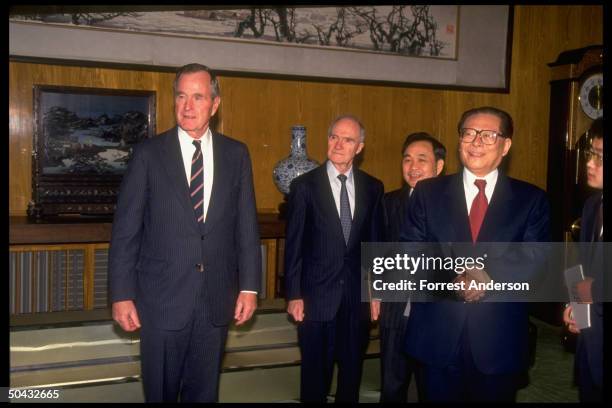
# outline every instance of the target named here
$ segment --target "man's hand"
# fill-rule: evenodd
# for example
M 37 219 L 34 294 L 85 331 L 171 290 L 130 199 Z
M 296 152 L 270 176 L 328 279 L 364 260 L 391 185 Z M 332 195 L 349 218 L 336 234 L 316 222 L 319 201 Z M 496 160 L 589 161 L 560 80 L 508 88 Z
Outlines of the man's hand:
M 287 311 L 293 318 L 297 322 L 303 321 L 304 317 L 304 303 L 302 299 L 295 299 L 289 301 L 287 307 Z
M 567 306 L 564 311 L 563 316 L 563 320 L 564 322 L 567 326 L 569 331 L 575 334 L 579 334 L 580 330 L 581 329 L 577 328 L 575 320 L 573 320 L 572 312 L 572 308 L 571 306 Z
M 240 326 L 251 318 L 253 314 L 257 307 L 257 294 L 253 293 L 245 292 L 241 292 L 238 297 L 236 303 L 234 318 L 236 320 L 235 325 Z
M 470 303 L 479 301 L 485 294 L 484 290 L 473 289 L 469 289 L 471 282 L 480 282 L 480 280 L 476 279 L 472 276 L 468 276 L 466 272 L 462 274 L 457 276 L 454 280 L 455 283 L 465 282 L 464 283 L 465 290 L 456 292 L 465 300 L 463 301 Z
M 380 313 L 380 309 L 381 301 L 378 299 L 374 299 L 370 301 L 371 321 L 377 321 L 379 317 Z
M 112 303 L 112 316 L 115 321 L 119 324 L 124 331 L 129 332 L 135 331 L 141 327 L 138 315 L 134 302 L 131 300 L 127 300 L 125 301 L 120 301 Z
M 491 279 L 485 269 L 477 269 L 474 268 L 466 270 L 467 284 L 468 288 L 471 282 L 475 282 L 476 284 L 483 283 L 487 283 L 491 281 Z M 480 290 L 474 289 L 470 290 L 468 289 L 468 293 L 466 293 L 466 302 L 474 302 L 478 301 L 485 296 L 485 290 Z
M 572 289 L 573 294 L 578 298 L 580 303 L 585 303 L 592 304 L 593 302 L 592 298 L 591 289 L 593 278 L 587 276 L 585 279 L 577 283 Z

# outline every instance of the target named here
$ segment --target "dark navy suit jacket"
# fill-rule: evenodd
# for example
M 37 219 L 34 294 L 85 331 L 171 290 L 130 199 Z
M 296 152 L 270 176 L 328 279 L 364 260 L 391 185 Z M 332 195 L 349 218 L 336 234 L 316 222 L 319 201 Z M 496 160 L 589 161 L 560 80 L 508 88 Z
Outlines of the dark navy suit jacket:
M 528 368 L 528 304 L 493 302 L 464 303 L 460 300 L 447 299 L 434 302 L 413 303 L 407 329 L 406 348 L 408 353 L 426 364 L 442 368 L 448 365 L 461 340 L 462 331 L 466 330 L 474 361 L 478 369 L 485 374 L 517 373 Z M 402 228 L 401 241 L 423 242 L 472 242 L 461 172 L 451 175 L 423 180 L 418 183 L 411 197 L 406 221 Z M 533 242 L 549 240 L 549 207 L 544 191 L 530 184 L 510 178 L 500 172 L 477 241 L 482 242 Z M 494 281 L 529 281 L 534 271 L 528 268 L 501 269 L 488 271 Z
M 355 207 L 349 242 L 345 244 L 341 224 L 332 193 L 325 163 L 311 171 L 294 179 L 291 185 L 288 206 L 285 259 L 286 300 L 303 299 L 305 319 L 316 321 L 329 321 L 334 317 L 340 305 L 345 290 L 351 304 L 358 305 L 361 299 L 361 242 L 371 241 L 376 242 L 382 241 L 384 237 L 382 197 L 384 190 L 382 182 L 355 167 L 353 169 L 355 188 Z
M 581 330 L 578 340 L 576 358 L 579 365 L 587 362 L 594 382 L 601 387 L 603 383 L 603 280 L 604 261 L 603 256 L 603 247 L 598 243 L 593 247 L 585 248 L 582 254 L 584 271 L 585 275 L 594 279 L 591 289 L 594 302 L 591 306 L 591 327 Z M 595 219 L 602 193 L 597 193 L 587 199 L 583 208 L 580 238 L 580 242 L 590 242 L 593 236 Z
M 407 184 L 400 189 L 392 191 L 384 194 L 385 222 L 385 238 L 386 242 L 398 242 L 400 239 L 400 232 L 407 209 L 410 197 L 410 188 Z M 381 302 L 380 323 L 380 327 L 399 328 L 404 322 L 404 318 L 403 314 L 406 307 L 406 302 Z
M 191 202 L 176 127 L 136 146 L 122 183 L 113 225 L 109 258 L 109 281 L 111 302 L 134 299 L 142 323 L 165 329 L 177 330 L 184 327 L 193 314 L 197 296 L 203 296 L 205 310 L 214 325 L 227 325 L 232 319 L 237 295 L 240 290 L 260 291 L 261 263 L 260 244 L 250 158 L 246 145 L 218 133 L 212 132 L 214 167 L 214 178 L 208 211 L 204 225 L 198 225 Z M 203 264 L 203 272 L 199 272 L 198 264 Z

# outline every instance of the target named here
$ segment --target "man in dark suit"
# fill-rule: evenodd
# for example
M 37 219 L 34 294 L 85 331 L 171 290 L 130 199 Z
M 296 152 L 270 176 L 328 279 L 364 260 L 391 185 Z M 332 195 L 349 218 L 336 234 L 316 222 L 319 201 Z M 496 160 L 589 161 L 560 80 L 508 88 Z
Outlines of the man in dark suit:
M 385 237 L 387 242 L 398 242 L 400 235 L 400 229 L 407 209 L 410 196 L 417 183 L 421 180 L 438 176 L 442 172 L 446 155 L 446 149 L 443 144 L 426 132 L 408 134 L 402 146 L 402 173 L 405 184 L 399 189 L 386 193 L 384 197 L 385 215 Z M 408 389 L 412 375 L 414 372 L 419 392 L 421 379 L 417 372 L 417 361 L 404 353 L 404 337 L 410 306 L 401 302 L 383 302 L 380 307 L 381 371 L 381 402 L 406 402 Z
M 482 107 L 465 111 L 458 124 L 460 160 L 464 167 L 461 173 L 420 181 L 411 198 L 406 220 L 401 233 L 401 240 L 413 242 L 469 243 L 488 242 L 536 242 L 549 240 L 549 206 L 544 192 L 535 186 L 506 176 L 497 169 L 510 148 L 513 132 L 512 118 L 505 112 L 492 107 Z M 407 327 L 406 351 L 422 363 L 426 401 L 514 401 L 519 377 L 528 367 L 528 303 L 508 303 L 492 301 L 495 295 L 482 290 L 469 289 L 469 284 L 480 279 L 465 273 L 458 275 L 451 271 L 447 279 L 459 284 L 463 281 L 467 290 L 459 292 L 460 299 L 447 298 L 431 302 L 413 303 Z M 533 278 L 537 269 L 530 267 L 513 267 L 509 265 L 505 268 L 485 270 L 491 280 L 505 282 L 528 282 Z
M 133 331 L 141 327 L 141 369 L 146 402 L 173 401 L 213 402 L 217 400 L 221 363 L 229 323 L 234 317 L 238 326 L 251 317 L 256 307 L 256 294 L 260 287 L 261 255 L 251 165 L 247 147 L 242 143 L 210 130 L 209 123 L 220 103 L 218 80 L 208 67 L 198 64 L 190 64 L 178 69 L 174 83 L 176 127 L 136 146 L 122 183 L 113 225 L 109 258 L 109 283 L 113 317 L 125 331 Z
M 360 243 L 366 241 L 381 241 L 383 237 L 383 183 L 353 166 L 354 157 L 364 148 L 365 131 L 359 119 L 345 114 L 333 121 L 328 132 L 327 163 L 293 180 L 290 189 L 286 233 L 285 266 L 287 311 L 298 324 L 298 337 L 302 360 L 300 399 L 306 402 L 325 402 L 331 384 L 334 362 L 338 362 L 337 388 L 335 398 L 337 402 L 358 402 L 363 357 L 367 344 L 369 328 L 369 302 L 361 302 Z
M 582 249 L 584 272 L 586 276 L 585 280 L 579 283 L 575 289 L 581 301 L 589 304 L 591 322 L 591 326 L 581 330 L 577 328 L 572 316 L 572 309 L 569 305 L 564 312 L 564 320 L 571 332 L 578 334 L 575 361 L 575 367 L 579 388 L 580 402 L 603 402 L 603 271 L 603 249 L 599 243 L 603 241 L 603 172 L 603 121 L 600 117 L 593 123 L 590 130 L 592 137 L 591 148 L 586 151 L 587 159 L 587 181 L 589 186 L 600 191 L 588 198 L 584 206 L 581 221 L 580 241 L 594 243 Z

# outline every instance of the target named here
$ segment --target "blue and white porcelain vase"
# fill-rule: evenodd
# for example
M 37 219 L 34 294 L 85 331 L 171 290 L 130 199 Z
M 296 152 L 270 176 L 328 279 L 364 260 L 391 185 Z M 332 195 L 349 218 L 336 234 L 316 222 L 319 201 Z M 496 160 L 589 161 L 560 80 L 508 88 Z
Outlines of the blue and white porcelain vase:
M 309 171 L 318 166 L 319 163 L 307 157 L 306 149 L 306 128 L 301 125 L 296 125 L 291 128 L 292 138 L 290 155 L 277 163 L 274 168 L 273 173 L 274 181 L 279 191 L 286 195 L 289 193 L 289 187 L 292 180 L 300 175 Z

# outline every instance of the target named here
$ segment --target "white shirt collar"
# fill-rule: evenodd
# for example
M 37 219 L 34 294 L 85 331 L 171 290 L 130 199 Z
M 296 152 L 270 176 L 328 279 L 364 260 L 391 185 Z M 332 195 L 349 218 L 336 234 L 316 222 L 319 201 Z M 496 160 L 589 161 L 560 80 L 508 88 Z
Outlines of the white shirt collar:
M 197 140 L 192 137 L 184 130 L 180 127 L 178 127 L 178 134 L 179 140 L 182 145 L 188 145 L 193 146 L 193 140 Z M 210 143 L 212 137 L 212 133 L 209 127 L 200 139 L 202 143 L 202 145 Z
M 340 214 L 340 198 L 342 184 L 337 175 L 341 174 L 329 160 L 326 163 L 327 174 L 335 204 L 339 216 Z M 351 216 L 353 217 L 355 213 L 355 194 L 354 175 L 352 166 L 345 174 L 347 177 L 346 186 L 351 212 Z
M 339 174 L 341 174 L 336 168 L 330 160 L 327 160 L 326 165 L 328 175 L 331 181 L 332 180 L 336 180 L 340 183 L 339 179 L 337 178 Z M 353 177 L 353 169 L 352 165 L 346 173 L 344 173 L 347 177 L 347 182 L 348 182 L 352 183 Z
M 483 177 L 478 177 L 468 169 L 464 167 L 463 177 L 464 183 L 468 183 L 470 185 L 474 186 L 474 181 L 477 179 L 482 179 L 486 180 L 488 186 L 490 184 L 495 184 L 497 180 L 499 172 L 497 168 Z
M 490 203 L 492 198 L 493 192 L 498 178 L 499 172 L 497 168 L 483 177 L 479 177 L 466 168 L 464 166 L 463 171 L 463 181 L 464 189 L 468 211 L 471 207 L 473 199 L 478 194 L 478 187 L 473 183 L 477 179 L 483 179 L 486 181 L 485 192 L 486 197 L 488 202 Z

